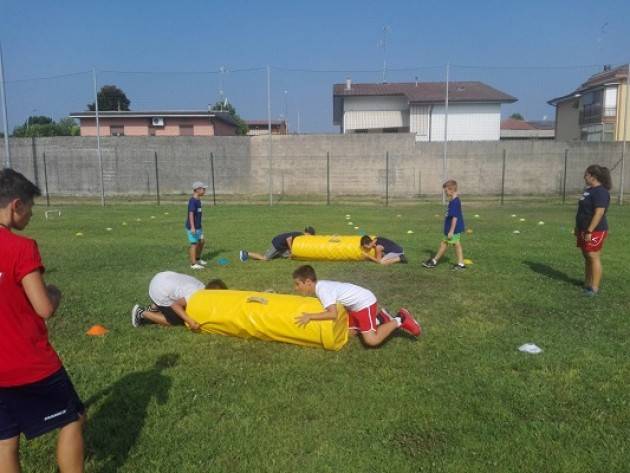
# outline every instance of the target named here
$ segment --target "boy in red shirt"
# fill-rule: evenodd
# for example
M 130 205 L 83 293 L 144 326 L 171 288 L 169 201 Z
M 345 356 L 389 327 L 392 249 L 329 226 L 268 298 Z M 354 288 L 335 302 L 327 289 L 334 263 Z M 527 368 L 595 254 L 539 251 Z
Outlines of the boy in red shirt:
M 45 321 L 54 314 L 60 302 L 61 292 L 52 285 L 46 286 L 42 276 L 44 269 L 36 242 L 31 239 L 13 234 L 12 230 L 24 230 L 32 216 L 33 198 L 40 195 L 39 189 L 21 174 L 11 169 L 0 170 L 0 361 L 0 467 L 2 473 L 19 473 L 19 436 L 22 432 L 28 440 L 58 428 L 57 462 L 62 473 L 83 472 L 83 434 L 82 429 L 84 408 L 59 358 L 49 342 Z

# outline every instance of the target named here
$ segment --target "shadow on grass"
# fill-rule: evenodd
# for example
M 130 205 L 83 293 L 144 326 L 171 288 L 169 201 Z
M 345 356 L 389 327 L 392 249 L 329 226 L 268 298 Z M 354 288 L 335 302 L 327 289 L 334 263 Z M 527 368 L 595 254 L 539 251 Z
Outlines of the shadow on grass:
M 176 365 L 180 356 L 172 353 L 161 356 L 152 368 L 145 371 L 131 373 L 121 378 L 117 382 L 91 397 L 85 404 L 88 411 L 88 421 L 86 429 L 87 459 L 99 465 L 94 471 L 101 473 L 114 473 L 122 468 L 140 435 L 146 418 L 149 403 L 154 396 L 159 404 L 166 404 L 172 379 L 162 374 L 163 370 Z M 96 412 L 89 412 L 90 406 L 106 398 Z
M 578 287 L 583 285 L 583 281 L 571 277 L 564 273 L 549 266 L 545 264 L 531 261 L 522 261 L 527 266 L 533 271 L 542 275 L 546 277 L 570 284 Z
M 227 250 L 221 249 L 216 249 L 207 252 L 201 256 L 203 258 L 209 261 L 213 260 L 215 258 L 222 253 L 226 251 Z

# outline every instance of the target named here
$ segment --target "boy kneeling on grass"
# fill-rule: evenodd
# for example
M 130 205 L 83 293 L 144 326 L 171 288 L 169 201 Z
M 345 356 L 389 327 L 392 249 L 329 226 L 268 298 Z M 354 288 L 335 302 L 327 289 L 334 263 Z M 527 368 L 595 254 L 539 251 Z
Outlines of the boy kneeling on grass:
M 399 309 L 396 317 L 392 317 L 384 308 L 379 309 L 375 295 L 369 290 L 353 284 L 333 281 L 318 280 L 314 268 L 309 265 L 302 265 L 293 272 L 294 286 L 296 291 L 305 296 L 316 296 L 326 311 L 319 313 L 304 313 L 296 318 L 296 325 L 305 326 L 312 321 L 333 320 L 337 318 L 337 303 L 343 305 L 348 312 L 349 328 L 352 334 L 360 333 L 365 343 L 369 346 L 374 347 L 383 343 L 393 332 L 399 328 L 416 337 L 421 334 L 421 327 L 408 310 L 403 308 Z
M 61 473 L 83 472 L 84 448 L 83 434 L 84 408 L 57 354 L 49 342 L 45 320 L 55 313 L 60 303 L 61 293 L 55 286 L 45 284 L 43 277 L 44 268 L 36 242 L 31 239 L 13 234 L 12 230 L 22 230 L 30 223 L 34 198 L 40 195 L 39 189 L 21 174 L 11 169 L 0 170 L 0 473 L 16 473 L 20 472 L 19 443 L 21 432 L 29 440 L 59 428 L 57 446 L 57 462 Z
M 405 255 L 402 247 L 393 241 L 377 235 L 374 239 L 367 235 L 363 235 L 360 241 L 360 244 L 365 257 L 365 258 L 377 263 L 384 265 L 388 265 L 396 263 L 401 263 L 406 264 L 408 261 Z M 369 252 L 371 249 L 375 249 L 375 256 L 370 255 Z
M 165 326 L 179 326 L 186 325 L 193 331 L 199 330 L 200 325 L 186 314 L 186 306 L 193 294 L 202 289 L 228 289 L 222 279 L 213 279 L 204 286 L 202 282 L 191 276 L 170 271 L 157 273 L 152 279 L 149 286 L 149 296 L 152 302 L 147 308 L 143 307 L 137 304 L 132 308 L 131 315 L 132 326 L 137 328 L 143 325 L 154 324 Z

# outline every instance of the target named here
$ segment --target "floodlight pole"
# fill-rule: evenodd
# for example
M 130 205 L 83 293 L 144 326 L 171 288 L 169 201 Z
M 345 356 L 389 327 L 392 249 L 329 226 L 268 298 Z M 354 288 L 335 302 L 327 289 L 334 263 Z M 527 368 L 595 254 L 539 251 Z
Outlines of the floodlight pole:
M 448 171 L 447 164 L 447 154 L 448 132 L 448 118 L 449 96 L 449 79 L 450 65 L 448 62 L 446 65 L 446 73 L 445 96 L 444 125 L 444 131 L 443 154 L 443 182 L 447 181 L 447 175 Z M 442 194 L 442 203 L 445 204 L 445 196 L 443 191 Z
M 4 135 L 5 155 L 5 165 L 6 169 L 11 167 L 11 160 L 9 143 L 8 122 L 8 118 L 6 99 L 5 85 L 3 63 L 2 47 L 0 43 L 0 94 L 2 102 L 3 116 Z
M 624 184 L 625 162 L 627 135 L 629 114 L 628 110 L 630 106 L 630 62 L 627 68 L 626 88 L 625 99 L 624 122 L 624 128 L 622 149 L 621 168 L 620 184 L 620 188 L 618 196 L 618 205 L 622 206 L 624 197 Z
M 105 207 L 105 192 L 104 188 L 103 165 L 102 154 L 101 150 L 100 141 L 100 131 L 99 110 L 97 88 L 97 81 L 96 70 L 94 67 L 92 70 L 94 95 L 96 128 L 97 146 L 97 153 L 99 161 L 100 175 L 101 199 L 101 205 Z
M 268 164 L 269 168 L 268 170 L 269 174 L 268 178 L 269 182 L 269 205 L 272 206 L 273 204 L 273 177 L 272 154 L 272 137 L 271 114 L 271 76 L 270 67 L 271 66 L 267 65 L 267 107 L 268 129 Z

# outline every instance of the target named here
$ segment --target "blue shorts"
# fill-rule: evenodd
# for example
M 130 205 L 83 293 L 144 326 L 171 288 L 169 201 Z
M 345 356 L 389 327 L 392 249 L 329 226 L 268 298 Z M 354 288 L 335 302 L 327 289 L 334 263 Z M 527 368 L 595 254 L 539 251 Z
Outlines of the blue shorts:
M 186 229 L 188 240 L 190 244 L 198 244 L 202 239 L 203 241 L 204 237 L 202 229 L 198 229 L 193 232 L 193 231 Z
M 0 387 L 0 441 L 15 437 L 22 433 L 29 440 L 76 421 L 85 409 L 74 388 L 64 368 L 62 368 L 53 374 L 37 382 L 25 385 L 13 387 Z

